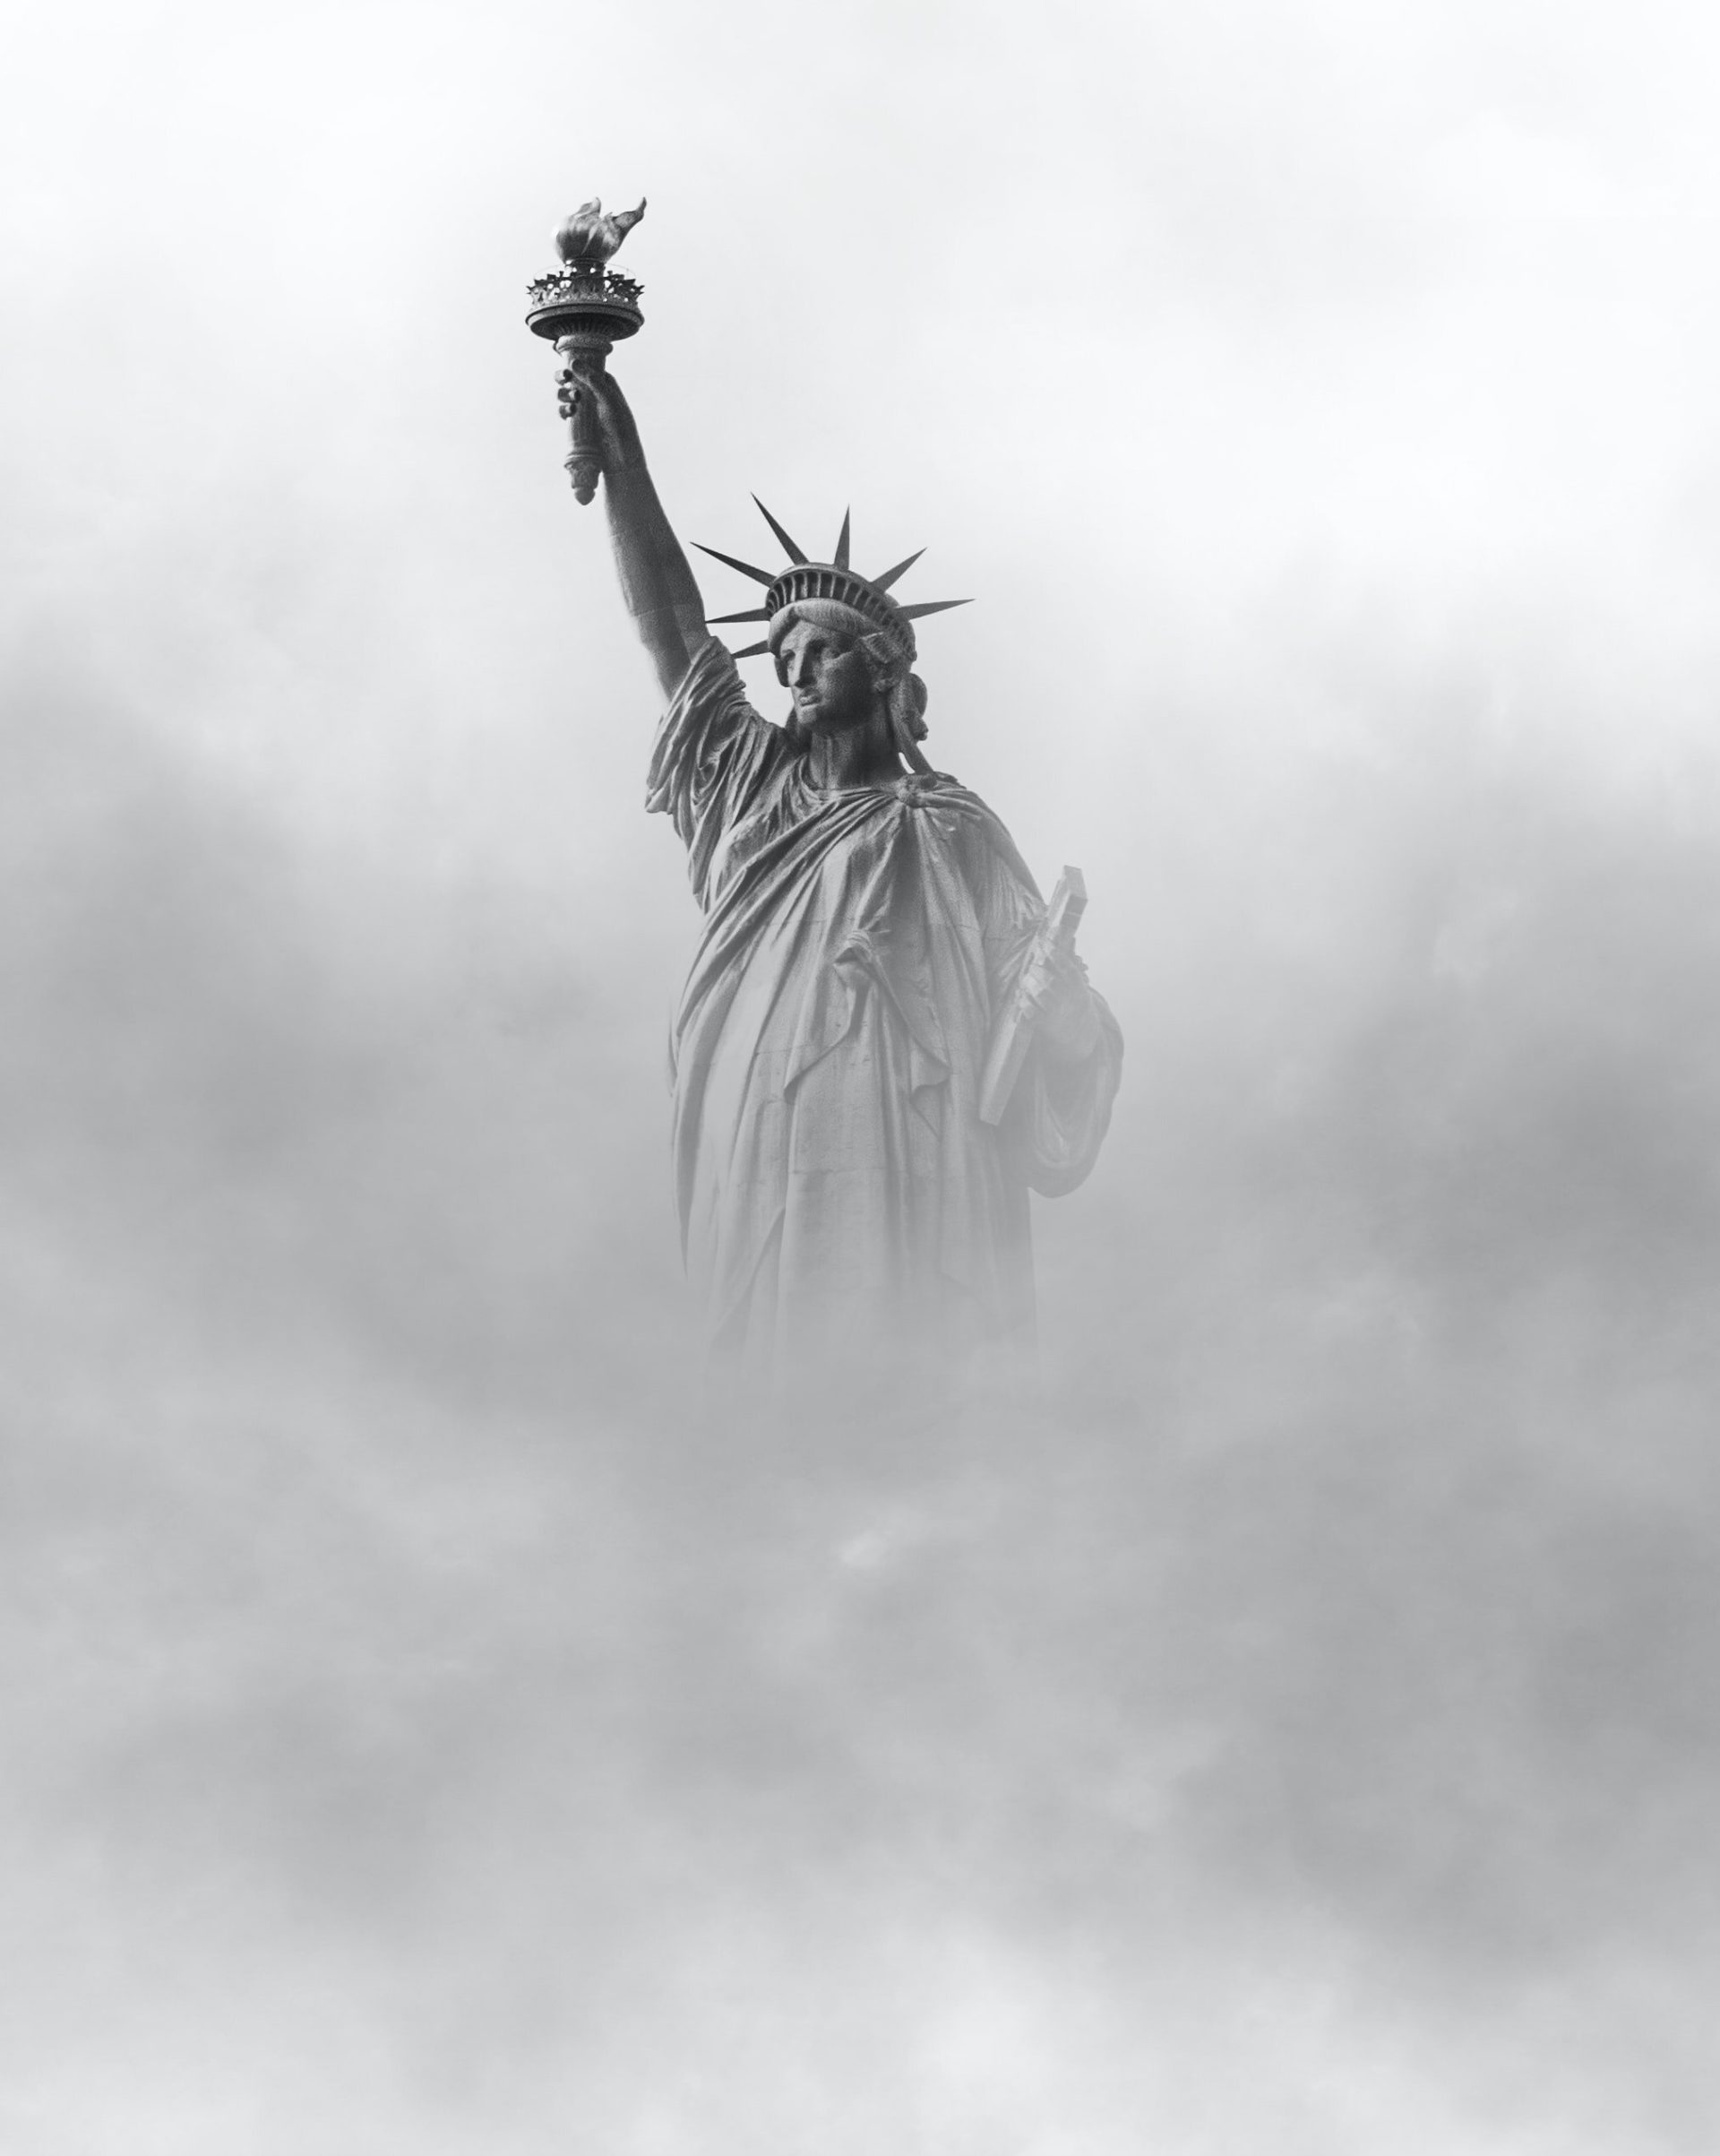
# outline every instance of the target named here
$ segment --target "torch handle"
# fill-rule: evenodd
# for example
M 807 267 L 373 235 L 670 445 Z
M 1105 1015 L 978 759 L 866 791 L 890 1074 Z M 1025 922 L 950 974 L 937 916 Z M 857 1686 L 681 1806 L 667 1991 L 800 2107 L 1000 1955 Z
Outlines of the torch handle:
M 563 377 L 563 412 L 568 417 L 570 449 L 564 462 L 578 502 L 587 506 L 594 498 L 602 466 L 601 441 L 596 418 L 589 400 L 578 394 L 574 385 Z M 577 363 L 587 371 L 601 371 L 612 348 L 612 340 L 593 331 L 583 330 L 565 334 L 556 340 L 555 349 L 568 367 Z

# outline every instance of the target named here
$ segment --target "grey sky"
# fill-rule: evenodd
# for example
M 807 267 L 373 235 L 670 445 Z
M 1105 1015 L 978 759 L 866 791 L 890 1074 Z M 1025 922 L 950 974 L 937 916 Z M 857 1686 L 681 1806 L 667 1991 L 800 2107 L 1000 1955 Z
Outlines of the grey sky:
M 4 668 L 0 1091 L 6 1774 L 0 1800 L 0 2148 L 8 2156 L 843 2156 L 888 2146 L 925 2156 L 1703 2156 L 1715 2146 L 1716 1402 L 1720 472 L 1719 34 L 1693 8 L 1509 6 L 383 6 L 56 8 L 14 26 L 0 110 L 0 668 Z M 826 1431 L 787 1451 L 696 1419 L 666 1186 L 662 1038 L 693 922 L 671 832 L 639 812 L 654 693 L 613 590 L 602 521 L 565 490 L 548 360 L 520 319 L 562 214 L 591 192 L 651 208 L 626 248 L 648 325 L 618 358 L 678 530 L 767 559 L 751 490 L 820 547 L 852 502 L 861 567 L 929 548 L 903 596 L 976 598 L 924 631 L 932 754 L 998 807 L 1043 880 L 1076 860 L 1093 892 L 1085 944 L 1130 1042 L 1115 1131 L 1090 1187 L 1037 1217 L 1053 1424 L 859 1454 Z M 747 600 L 710 564 L 712 610 Z

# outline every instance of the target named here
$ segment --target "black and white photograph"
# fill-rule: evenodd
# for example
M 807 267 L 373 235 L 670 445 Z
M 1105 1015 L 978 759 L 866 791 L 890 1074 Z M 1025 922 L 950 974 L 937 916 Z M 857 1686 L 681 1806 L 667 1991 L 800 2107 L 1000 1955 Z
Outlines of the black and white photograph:
M 1716 2156 L 1720 2109 L 1720 16 L 1686 1 L 1016 0 L 35 0 L 8 18 L 0 106 L 0 2156 Z

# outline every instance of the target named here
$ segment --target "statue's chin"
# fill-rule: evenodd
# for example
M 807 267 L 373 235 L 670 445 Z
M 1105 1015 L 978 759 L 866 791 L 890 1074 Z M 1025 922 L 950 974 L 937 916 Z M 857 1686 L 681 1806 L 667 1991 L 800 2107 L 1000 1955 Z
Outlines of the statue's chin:
M 864 729 L 878 714 L 871 711 L 854 712 L 807 712 L 797 710 L 796 715 L 801 728 L 808 736 L 830 737 L 847 734 Z

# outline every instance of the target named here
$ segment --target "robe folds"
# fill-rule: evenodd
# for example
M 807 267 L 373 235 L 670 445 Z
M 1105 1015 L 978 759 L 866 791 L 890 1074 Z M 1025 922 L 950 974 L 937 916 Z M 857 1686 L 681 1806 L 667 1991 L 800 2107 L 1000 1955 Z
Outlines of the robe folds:
M 647 807 L 669 815 L 684 845 L 704 928 L 672 1029 L 673 1170 L 684 1255 L 715 1352 L 765 1371 L 908 1352 L 944 1364 L 1032 1336 L 1033 1297 L 1028 1189 L 1061 1195 L 1086 1177 L 1103 1140 L 1120 1074 L 1122 1037 L 1102 1004 L 1096 1047 L 1074 1065 L 1030 1051 L 1001 1125 L 980 1122 L 977 1095 L 994 1024 L 1045 908 L 1005 828 L 977 797 L 948 777 L 907 775 L 882 787 L 823 791 L 808 781 L 804 747 L 750 707 L 732 658 L 714 637 L 695 656 L 660 725 L 650 765 Z

